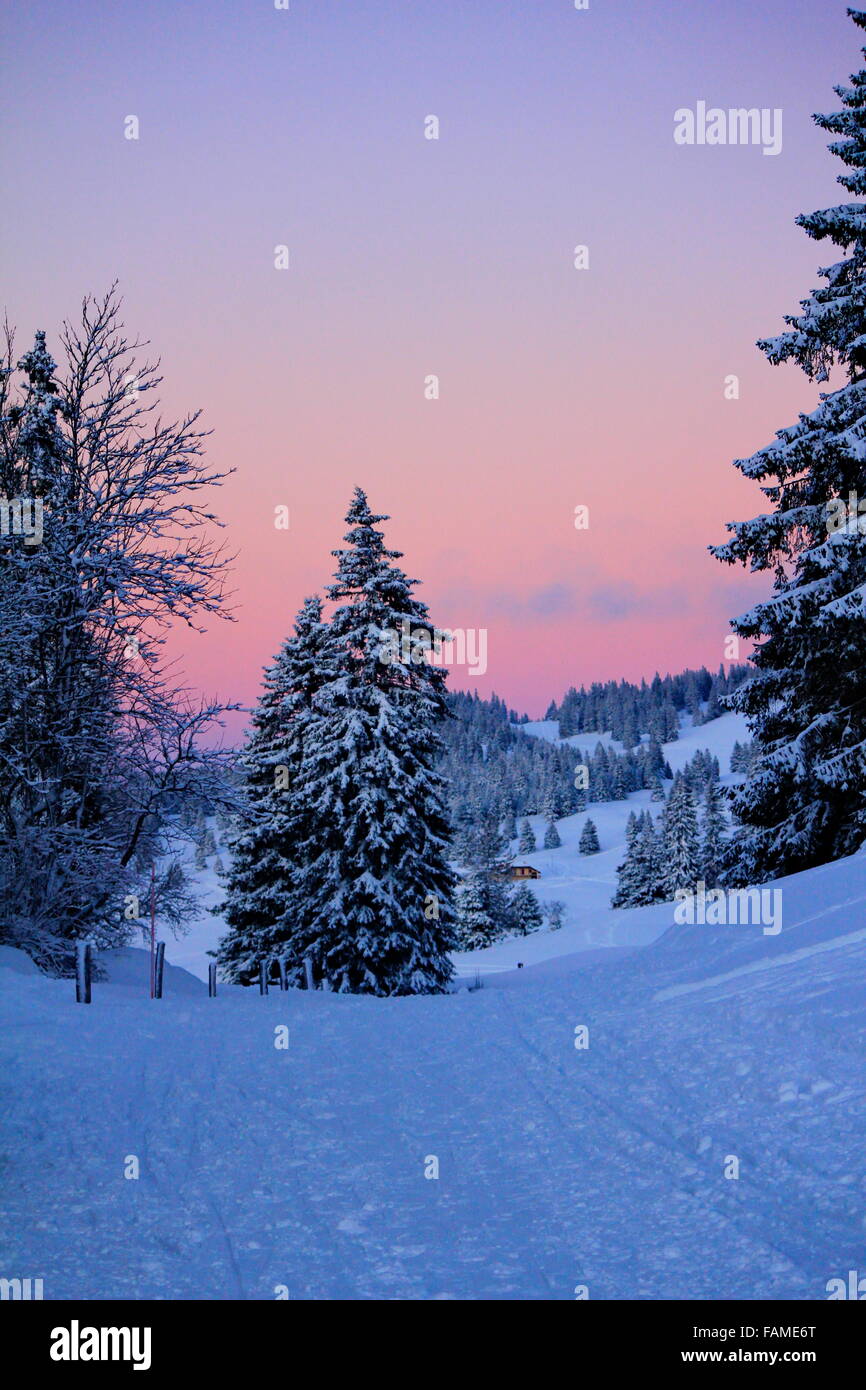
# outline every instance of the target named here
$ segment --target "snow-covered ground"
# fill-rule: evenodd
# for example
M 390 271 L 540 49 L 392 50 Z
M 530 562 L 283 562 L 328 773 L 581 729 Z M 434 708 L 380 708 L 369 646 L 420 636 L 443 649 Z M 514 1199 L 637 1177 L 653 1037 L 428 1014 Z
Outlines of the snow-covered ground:
M 147 954 L 133 949 L 112 954 L 90 1007 L 76 1006 L 71 983 L 43 979 L 18 952 L 0 951 L 0 1073 L 4 1082 L 0 1276 L 44 1278 L 45 1298 L 269 1298 L 571 1299 L 582 1285 L 593 1299 L 827 1298 L 827 1281 L 863 1267 L 866 1214 L 866 853 L 778 882 L 783 922 L 776 936 L 757 926 L 673 926 L 670 905 L 612 914 L 607 907 L 627 806 L 592 807 L 604 853 L 582 860 L 575 847 L 582 816 L 564 823 L 564 848 L 530 856 L 543 870 L 541 893 L 569 898 L 571 925 L 483 952 L 484 988 L 437 997 L 384 1000 L 297 991 L 268 994 L 221 986 L 217 999 L 171 955 L 163 1001 L 149 1001 Z M 688 733 L 667 751 L 674 766 L 705 745 L 719 754 L 743 731 L 727 719 Z
M 571 1299 L 582 1284 L 593 1299 L 826 1298 L 826 1281 L 863 1266 L 866 1220 L 863 1129 L 866 1106 L 866 855 L 782 880 L 783 928 L 775 937 L 756 927 L 674 927 L 649 947 L 589 960 L 577 953 L 490 977 L 485 988 L 446 996 L 388 1000 L 299 992 L 268 995 L 224 986 L 213 1001 L 195 977 L 169 967 L 163 1001 L 147 999 L 147 954 L 119 952 L 89 1008 L 76 1005 L 71 984 L 43 979 L 10 951 L 0 961 L 0 1065 L 4 1088 L 1 1274 L 45 1279 L 45 1298 L 273 1298 L 282 1285 L 292 1298 Z M 575 1029 L 589 1027 L 589 1048 L 575 1048 Z M 275 1046 L 282 1025 L 289 1029 L 287 1050 Z M 135 1155 L 141 1176 L 123 1177 Z

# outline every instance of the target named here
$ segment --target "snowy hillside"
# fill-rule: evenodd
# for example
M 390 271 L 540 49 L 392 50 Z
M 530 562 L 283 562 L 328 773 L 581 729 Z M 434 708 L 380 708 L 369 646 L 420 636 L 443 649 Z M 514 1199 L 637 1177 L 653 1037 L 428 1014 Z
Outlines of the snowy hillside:
M 866 1100 L 866 854 L 782 881 L 783 931 L 772 937 L 757 927 L 674 927 L 649 947 L 588 962 L 575 954 L 490 978 L 485 988 L 446 996 L 384 999 L 299 992 L 268 995 L 223 986 L 215 1000 L 186 972 L 168 970 L 164 1000 L 146 998 L 146 954 L 121 952 L 88 1008 L 76 1005 L 71 984 L 38 977 L 8 951 L 0 962 L 0 1064 L 5 1082 L 2 1233 L 5 1272 L 43 1276 L 46 1298 L 276 1298 L 484 1298 L 572 1299 L 581 1284 L 593 1299 L 826 1298 L 826 1281 L 861 1265 L 866 1224 L 861 1136 Z M 630 913 L 635 922 L 663 926 L 659 908 Z M 575 1048 L 576 1028 L 589 1027 L 588 1049 Z M 274 1046 L 281 1024 L 289 1030 L 286 1050 Z M 133 1155 L 141 1176 L 123 1177 Z M 723 1176 L 737 1158 L 739 1178 Z
M 518 961 L 529 963 L 588 949 L 642 945 L 658 936 L 672 921 L 671 905 L 613 912 L 609 903 L 616 884 L 616 869 L 624 855 L 626 823 L 630 812 L 651 806 L 649 791 L 632 793 L 627 800 L 591 804 L 586 812 L 557 821 L 562 844 L 557 850 L 518 853 L 516 840 L 512 846 L 517 861 L 539 868 L 543 877 L 532 884 L 539 901 L 558 899 L 566 903 L 565 925 L 560 931 L 543 930 L 525 938 L 505 940 L 485 950 L 455 956 L 459 976 L 469 978 L 516 967 Z M 223 893 L 214 869 L 215 857 L 210 855 L 207 869 L 194 873 L 197 894 L 203 905 L 203 911 L 186 936 L 178 940 L 167 938 L 166 957 L 206 981 L 210 952 L 224 929 L 221 919 L 208 910 L 220 902 Z M 748 738 L 744 718 L 735 714 L 728 714 L 694 729 L 685 718 L 678 739 L 664 745 L 664 754 L 673 772 L 681 769 L 698 750 L 707 749 L 720 760 L 723 785 L 734 780 L 727 773 L 734 742 Z M 589 815 L 598 828 L 602 852 L 589 857 L 578 853 L 579 835 Z M 557 726 L 552 720 L 520 725 L 522 732 L 553 740 L 558 738 Z M 598 741 L 620 748 L 608 735 L 585 734 L 564 740 L 591 751 Z M 529 817 L 540 845 L 545 830 L 542 816 Z M 221 845 L 220 856 L 228 864 L 230 855 Z M 218 828 L 212 819 L 210 825 L 218 837 Z
M 456 956 L 458 975 L 473 976 L 477 968 L 483 974 L 516 967 L 518 961 L 528 964 L 587 949 L 640 946 L 652 941 L 673 922 L 673 905 L 662 904 L 648 908 L 612 911 L 609 904 L 617 883 L 616 870 L 624 855 L 626 823 L 631 810 L 653 809 L 648 791 L 632 793 L 627 800 L 590 804 L 587 811 L 557 821 L 562 847 L 523 854 L 512 841 L 515 860 L 538 868 L 543 876 L 531 885 L 540 901 L 557 899 L 566 903 L 565 926 L 557 931 L 544 930 L 523 938 L 510 938 L 484 950 Z M 684 719 L 679 738 L 662 748 L 673 773 L 681 769 L 698 750 L 709 749 L 726 773 L 734 743 L 748 737 L 744 718 L 733 713 L 694 728 Z M 589 817 L 597 827 L 602 852 L 589 856 L 578 853 L 581 830 Z M 558 727 L 550 720 L 520 726 L 525 733 L 556 740 Z M 591 750 L 598 741 L 620 748 L 609 736 L 583 734 L 564 741 Z M 543 842 L 544 820 L 540 815 L 528 817 L 539 845 Z M 723 785 L 737 779 L 728 774 L 721 777 Z

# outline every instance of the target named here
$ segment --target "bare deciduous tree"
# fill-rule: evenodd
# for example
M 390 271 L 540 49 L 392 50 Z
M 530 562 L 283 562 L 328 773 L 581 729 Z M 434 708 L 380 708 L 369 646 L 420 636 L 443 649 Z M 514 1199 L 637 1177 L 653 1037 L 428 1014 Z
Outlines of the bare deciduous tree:
M 102 299 L 85 298 L 80 323 L 65 323 L 60 339 L 65 362 L 59 374 L 41 332 L 17 366 L 10 330 L 0 374 L 0 491 L 20 507 L 14 517 L 40 515 L 41 538 L 6 525 L 0 544 L 0 940 L 25 947 L 44 967 L 68 973 L 75 939 L 86 936 L 102 944 L 120 944 L 136 927 L 129 905 L 150 892 L 143 871 L 158 859 L 160 918 L 178 929 L 192 907 L 175 854 L 183 826 L 174 814 L 188 797 L 232 804 L 236 794 L 224 777 L 232 754 L 212 746 L 214 729 L 229 706 L 193 697 L 166 657 L 167 634 L 180 624 L 199 631 L 209 617 L 230 617 L 224 584 L 228 557 L 215 538 L 216 519 L 205 502 L 224 476 L 208 468 L 197 414 L 166 424 L 158 411 L 159 363 L 136 363 L 139 344 L 124 337 L 115 288 Z

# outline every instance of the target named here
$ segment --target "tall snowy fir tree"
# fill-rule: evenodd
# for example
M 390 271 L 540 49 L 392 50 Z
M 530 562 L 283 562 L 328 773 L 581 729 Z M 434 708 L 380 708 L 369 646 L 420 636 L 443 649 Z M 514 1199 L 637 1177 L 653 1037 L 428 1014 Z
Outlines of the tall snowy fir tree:
M 488 899 L 483 886 L 475 876 L 458 885 L 455 896 L 455 936 L 457 949 L 463 951 L 482 949 L 492 944 L 505 934 L 502 924 L 491 915 Z
M 252 719 L 252 728 L 241 763 L 246 773 L 246 793 L 250 814 L 247 825 L 235 836 L 226 899 L 220 910 L 229 928 L 219 945 L 218 962 L 225 977 L 239 983 L 251 983 L 258 975 L 260 966 L 278 956 L 289 956 L 291 983 L 299 985 L 304 981 L 303 957 L 291 947 L 293 936 L 305 941 L 310 925 L 310 904 L 300 888 L 304 871 L 298 853 L 316 834 L 305 789 L 299 773 L 313 717 L 313 696 L 335 671 L 328 666 L 329 640 L 320 597 L 307 598 L 295 621 L 294 630 L 265 674 L 263 691 Z
M 544 849 L 552 849 L 561 847 L 562 842 L 555 821 L 551 819 L 547 823 L 544 836 L 543 845 Z
M 24 385 L 17 402 L 7 398 L 12 379 L 11 360 L 4 375 L 2 494 L 12 498 L 28 498 L 27 510 L 42 509 L 42 535 L 35 544 L 2 530 L 3 585 L 0 600 L 0 789 L 3 823 L 0 839 L 3 911 L 0 936 L 26 946 L 41 964 L 57 966 L 70 958 L 69 925 L 87 923 L 99 881 L 113 885 L 120 903 L 125 875 L 104 828 L 118 804 L 95 767 L 110 768 L 119 757 L 120 743 L 111 718 L 113 695 L 99 668 L 95 634 L 83 620 L 84 594 L 72 555 L 77 532 L 76 501 L 70 476 L 62 391 L 44 333 L 37 332 L 33 348 L 17 363 Z M 106 921 L 89 923 L 96 939 L 108 943 L 114 934 Z M 63 914 L 51 921 L 61 902 Z M 49 890 L 52 879 L 61 892 Z
M 759 344 L 771 363 L 796 362 L 812 382 L 827 382 L 834 371 L 846 378 L 838 389 L 821 394 L 819 407 L 778 433 L 775 441 L 736 465 L 746 477 L 759 481 L 772 509 L 748 522 L 728 524 L 734 539 L 713 549 L 718 558 L 774 575 L 773 595 L 732 622 L 738 635 L 755 642 L 754 676 L 727 701 L 746 715 L 755 741 L 755 760 L 744 782 L 733 792 L 733 810 L 742 824 L 736 836 L 737 862 L 726 871 L 726 882 L 742 885 L 800 870 L 852 853 L 866 837 L 866 541 L 857 507 L 866 495 L 866 202 L 851 201 L 796 219 L 811 238 L 838 246 L 844 255 L 818 272 L 825 282 L 802 302 L 800 314 L 785 317 L 789 331 Z M 866 194 L 866 69 L 835 89 L 842 109 L 814 119 L 837 138 L 828 147 L 848 168 L 837 180 L 856 199 Z M 848 10 L 856 26 L 866 30 L 866 11 Z
M 594 822 L 587 817 L 580 835 L 578 847 L 581 854 L 587 855 L 596 853 L 600 851 L 600 844 L 596 827 Z
M 650 811 L 640 813 L 627 836 L 627 846 L 625 859 L 618 867 L 618 888 L 610 904 L 614 908 L 642 906 L 665 900 L 667 894 L 662 847 Z
M 699 828 L 694 797 L 685 778 L 679 773 L 675 780 L 662 818 L 662 836 L 665 882 L 668 897 L 672 897 L 675 891 L 694 887 L 702 874 L 702 861 Z
M 536 896 L 527 884 L 522 884 L 517 887 L 511 899 L 511 909 L 513 928 L 514 932 L 519 935 L 526 935 L 538 930 L 543 926 L 543 917 L 541 908 Z
M 629 815 L 625 833 L 626 846 L 624 859 L 617 868 L 618 882 L 616 891 L 611 901 L 611 907 L 616 908 L 636 906 L 642 901 L 640 894 L 643 888 L 643 883 L 638 867 L 636 848 L 643 823 L 632 810 Z
M 708 887 L 715 887 L 722 869 L 727 849 L 727 820 L 724 808 L 723 795 L 718 783 L 711 779 L 706 784 L 704 795 L 704 811 L 701 830 L 701 850 L 702 878 Z
M 536 836 L 528 819 L 525 817 L 521 824 L 518 848 L 521 853 L 527 853 L 535 851 L 537 848 Z
M 475 890 L 480 896 L 485 915 L 493 925 L 493 941 L 511 929 L 511 909 L 506 877 L 507 868 L 511 861 L 508 842 L 499 824 L 497 814 L 489 808 L 476 810 L 474 823 L 465 839 L 460 859 Z
M 433 765 L 440 748 L 439 724 L 447 717 L 444 669 L 423 658 L 437 638 L 425 606 L 413 594 L 415 583 L 395 564 L 401 553 L 387 549 L 379 524 L 388 518 L 372 513 L 363 490 L 357 488 L 347 518 L 346 548 L 333 552 L 339 564 L 327 596 L 336 607 L 328 626 L 328 678 L 313 697 L 313 716 L 306 731 L 298 775 L 309 812 L 309 828 L 296 849 L 301 866 L 297 888 L 309 906 L 303 922 L 288 943 L 294 960 L 310 955 L 315 973 L 334 991 L 394 995 L 437 992 L 445 989 L 454 971 L 447 952 L 454 947 L 453 912 L 454 876 L 449 864 L 450 832 L 444 807 L 444 785 Z
M 643 814 L 643 824 L 640 830 L 635 848 L 635 852 L 639 866 L 643 886 L 639 899 L 639 904 L 648 904 L 665 900 L 667 896 L 666 875 L 666 864 L 661 829 L 654 824 L 651 813 L 647 810 Z

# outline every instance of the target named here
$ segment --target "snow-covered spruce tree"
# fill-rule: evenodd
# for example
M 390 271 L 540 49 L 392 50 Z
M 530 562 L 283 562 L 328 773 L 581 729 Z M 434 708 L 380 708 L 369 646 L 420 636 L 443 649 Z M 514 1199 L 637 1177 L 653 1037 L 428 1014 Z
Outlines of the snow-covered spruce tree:
M 468 799 L 462 797 L 453 801 L 451 807 L 452 855 L 459 864 L 466 864 L 470 863 L 471 844 L 474 824 L 473 815 L 473 809 Z
M 544 787 L 540 805 L 540 810 L 546 822 L 555 821 L 564 811 L 561 788 L 550 779 Z
M 718 675 L 713 678 L 708 698 L 704 722 L 709 722 L 721 716 L 723 712 L 722 695 L 724 688 L 724 670 L 721 666 Z
M 491 810 L 478 809 L 471 830 L 466 839 L 463 852 L 459 857 L 483 901 L 484 912 L 494 925 L 497 939 L 511 929 L 509 897 L 507 886 L 508 869 L 511 861 L 508 843 L 501 832 L 496 814 Z
M 631 907 L 647 905 L 664 900 L 667 895 L 662 847 L 650 811 L 645 811 L 639 816 L 627 849 L 626 857 L 618 871 L 618 889 L 611 903 L 611 907 Z
M 716 780 L 711 779 L 706 785 L 704 797 L 704 811 L 701 830 L 701 876 L 708 887 L 715 887 L 727 855 L 727 821 L 722 790 Z
M 521 884 L 512 895 L 510 904 L 513 929 L 517 935 L 526 935 L 540 929 L 543 924 L 543 918 L 542 911 L 537 898 L 527 884 Z
M 701 848 L 697 816 L 694 798 L 686 780 L 681 774 L 677 774 L 662 818 L 662 838 L 666 895 L 672 897 L 675 891 L 683 889 L 694 890 L 702 872 Z
M 544 836 L 543 845 L 544 849 L 551 849 L 561 847 L 562 842 L 555 821 L 551 819 L 547 823 Z
M 459 884 L 455 896 L 455 926 L 456 950 L 467 951 L 485 948 L 504 935 L 503 927 L 491 915 L 483 885 L 474 877 Z
M 661 822 L 658 827 L 653 823 L 652 814 L 648 810 L 643 813 L 643 825 L 638 838 L 636 853 L 642 870 L 645 887 L 642 902 L 648 904 L 665 900 L 668 895 L 667 884 L 667 871 Z
M 299 850 L 316 832 L 300 770 L 313 718 L 313 697 L 327 679 L 335 677 L 337 668 L 328 662 L 332 647 L 319 596 L 307 598 L 296 618 L 292 635 L 284 642 L 272 665 L 265 672 L 263 690 L 251 721 L 251 728 L 241 762 L 246 775 L 246 796 L 249 813 L 234 839 L 226 897 L 219 910 L 229 928 L 220 943 L 217 958 L 222 974 L 232 982 L 249 984 L 258 978 L 260 965 L 280 956 L 289 956 L 291 983 L 304 984 L 303 947 L 289 949 L 294 936 L 304 940 L 310 929 L 310 904 L 301 886 L 303 871 Z
M 528 818 L 524 818 L 520 827 L 520 835 L 518 844 L 518 848 L 521 853 L 526 853 L 535 851 L 537 847 L 537 841 L 533 830 Z
M 657 774 L 653 774 L 650 783 L 650 789 L 651 793 L 650 800 L 653 802 L 664 802 L 666 798 L 664 788 L 660 778 Z
M 313 697 L 313 718 L 305 732 L 298 776 L 309 811 L 306 833 L 297 850 L 300 866 L 298 888 L 309 912 L 287 944 L 295 960 L 310 953 L 316 975 L 325 978 L 332 990 L 384 996 L 439 992 L 446 987 L 454 971 L 447 952 L 454 947 L 453 910 L 454 876 L 449 864 L 449 829 L 445 814 L 443 780 L 432 768 L 441 745 L 438 726 L 446 716 L 445 670 L 424 658 L 438 638 L 424 605 L 413 595 L 414 584 L 395 563 L 401 553 L 386 549 L 378 524 L 388 518 L 372 513 L 363 490 L 357 488 L 347 516 L 346 548 L 333 552 L 339 564 L 327 597 L 337 605 L 327 629 L 332 674 Z M 408 629 L 408 651 L 401 639 Z
M 584 824 L 580 837 L 578 847 L 581 854 L 589 855 L 600 851 L 600 845 L 596 826 L 592 820 L 588 818 Z
M 645 886 L 639 870 L 636 848 L 643 823 L 632 810 L 629 815 L 626 827 L 626 843 L 625 856 L 617 869 L 617 889 L 611 901 L 611 907 L 616 908 L 636 906 L 643 900 L 641 896 Z
M 653 821 L 651 813 L 647 809 L 643 814 L 635 849 L 640 878 L 643 888 L 639 891 L 635 905 L 645 905 L 666 900 L 667 895 L 665 855 L 661 827 L 657 828 Z
M 202 751 L 200 740 L 225 707 L 196 703 L 172 681 L 161 658 L 166 629 L 173 623 L 196 625 L 222 611 L 224 558 L 207 537 L 208 513 L 199 494 L 221 480 L 203 464 L 203 436 L 192 417 L 173 425 L 156 418 L 157 368 L 135 363 L 135 347 L 124 338 L 113 291 L 101 301 L 85 300 L 80 324 L 66 324 L 61 335 L 64 363 L 59 372 L 42 333 L 17 365 L 10 334 L 0 375 L 0 489 L 17 521 L 0 544 L 0 941 L 26 949 L 43 968 L 71 974 L 76 940 L 87 936 L 99 946 L 120 945 L 135 929 L 136 903 L 148 901 L 150 862 L 161 857 L 156 900 L 161 926 L 178 927 L 193 905 L 172 855 L 165 814 L 193 795 L 215 800 L 225 792 L 225 755 Z M 29 536 L 17 533 L 24 513 L 34 523 Z
M 789 331 L 758 344 L 773 364 L 794 360 L 812 381 L 825 382 L 838 370 L 845 384 L 820 396 L 820 405 L 750 458 L 736 463 L 745 476 L 759 481 L 772 506 L 768 514 L 727 526 L 735 538 L 712 551 L 723 561 L 773 573 L 773 595 L 731 623 L 738 635 L 755 641 L 754 674 L 726 702 L 747 716 L 757 755 L 745 781 L 732 792 L 733 809 L 740 825 L 736 839 L 736 863 L 725 870 L 725 882 L 743 886 L 852 854 L 866 834 L 866 542 L 857 508 L 866 494 L 866 202 L 866 69 L 836 89 L 842 109 L 813 119 L 837 138 L 828 147 L 848 168 L 837 180 L 859 199 L 796 219 L 810 237 L 840 247 L 843 257 L 819 271 L 825 283 L 802 302 L 800 314 L 786 317 Z M 856 26 L 866 30 L 866 10 L 848 10 Z

